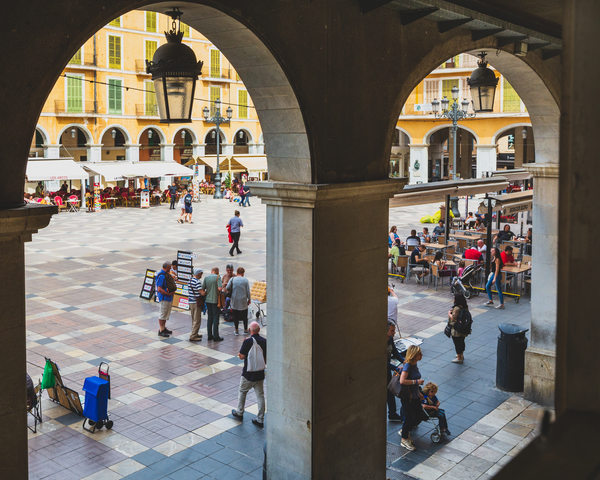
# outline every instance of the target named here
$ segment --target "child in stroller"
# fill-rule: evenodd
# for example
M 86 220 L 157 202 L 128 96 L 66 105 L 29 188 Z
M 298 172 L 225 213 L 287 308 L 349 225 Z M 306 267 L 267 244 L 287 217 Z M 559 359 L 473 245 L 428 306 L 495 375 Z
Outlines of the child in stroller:
M 450 291 L 452 295 L 463 294 L 466 299 L 470 298 L 472 296 L 479 296 L 479 291 L 474 288 L 472 284 L 477 273 L 482 267 L 481 263 L 477 265 L 469 265 L 463 270 L 462 275 L 453 278 L 451 285 Z
M 437 418 L 439 422 L 439 430 L 443 433 L 449 436 L 451 434 L 448 427 L 445 411 L 439 408 L 440 403 L 436 396 L 438 389 L 437 385 L 429 381 L 423 388 L 423 399 L 422 401 L 424 409 L 430 418 Z M 432 433 L 432 439 L 435 443 L 435 440 Z

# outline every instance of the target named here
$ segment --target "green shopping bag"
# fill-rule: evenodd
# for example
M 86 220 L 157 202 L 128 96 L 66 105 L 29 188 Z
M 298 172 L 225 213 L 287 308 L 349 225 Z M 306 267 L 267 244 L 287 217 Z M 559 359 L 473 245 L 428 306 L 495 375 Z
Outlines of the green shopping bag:
M 45 364 L 44 372 L 41 384 L 41 389 L 48 389 L 54 387 L 56 384 L 52 366 L 50 360 L 46 360 L 46 366 Z

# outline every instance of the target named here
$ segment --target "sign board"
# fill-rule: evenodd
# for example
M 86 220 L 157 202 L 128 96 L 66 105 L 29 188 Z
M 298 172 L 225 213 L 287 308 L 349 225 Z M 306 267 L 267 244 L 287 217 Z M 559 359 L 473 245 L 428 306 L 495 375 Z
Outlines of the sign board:
M 155 292 L 155 286 L 154 284 L 156 275 L 156 271 L 147 269 L 145 274 L 144 281 L 140 295 L 141 298 L 147 299 L 151 299 Z
M 149 208 L 150 206 L 150 192 L 146 190 L 143 190 L 140 194 L 140 208 Z

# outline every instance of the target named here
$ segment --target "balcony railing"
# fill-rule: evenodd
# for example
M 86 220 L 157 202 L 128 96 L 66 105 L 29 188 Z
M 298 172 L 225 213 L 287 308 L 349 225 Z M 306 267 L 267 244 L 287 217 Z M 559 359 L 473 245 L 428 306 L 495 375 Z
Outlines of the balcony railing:
M 146 71 L 146 63 L 145 59 L 136 59 L 135 62 L 135 69 L 138 75 L 139 74 L 147 74 Z
M 84 54 L 82 55 L 77 55 L 72 58 L 68 63 L 67 67 L 76 68 L 79 66 L 95 66 L 94 58 L 94 54 Z
M 136 116 L 158 116 L 159 114 L 158 109 L 158 105 L 156 104 L 136 104 Z
M 81 105 L 77 106 L 73 105 L 69 105 L 65 100 L 54 100 L 55 114 L 63 116 L 75 115 L 88 114 L 96 114 L 95 102 L 86 102 L 85 105 Z

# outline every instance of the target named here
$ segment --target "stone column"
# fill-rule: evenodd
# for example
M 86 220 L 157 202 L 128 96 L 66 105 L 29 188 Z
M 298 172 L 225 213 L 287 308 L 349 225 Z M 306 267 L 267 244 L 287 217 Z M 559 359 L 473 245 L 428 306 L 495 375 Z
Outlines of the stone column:
M 25 285 L 25 265 L 24 246 L 38 230 L 47 226 L 52 215 L 57 212 L 57 207 L 33 204 L 25 206 L 14 209 L 0 210 L 0 263 L 3 267 L 5 278 L 10 278 L 10 291 L 3 297 L 0 321 L 2 332 L 3 344 L 0 350 L 0 365 L 4 365 L 3 374 L 3 387 L 0 391 L 0 458 L 2 478 L 11 479 L 28 479 L 27 415 L 26 410 L 26 336 Z
M 496 144 L 492 145 L 484 145 L 476 144 L 475 146 L 477 150 L 477 178 L 482 178 L 482 175 L 487 174 L 487 172 L 491 172 L 497 170 L 497 154 L 496 150 L 497 146 Z
M 514 169 L 520 168 L 518 169 L 523 168 L 524 158 L 524 151 L 526 147 L 525 141 L 522 137 L 522 128 L 519 127 L 514 129 Z
M 416 184 L 417 182 L 428 183 L 428 144 L 410 144 L 410 156 L 409 179 L 409 184 Z
M 193 153 L 192 154 L 194 158 L 200 157 L 204 157 L 205 155 L 205 144 L 192 144 Z
M 402 189 L 406 179 L 390 180 L 363 183 L 328 185 L 250 182 L 251 189 L 267 206 L 267 282 L 269 286 L 269 324 L 267 452 L 268 479 L 384 479 L 386 442 L 386 376 L 385 372 L 386 338 L 382 321 L 386 314 L 387 246 L 380 242 L 388 227 L 389 198 Z M 341 264 L 346 271 L 361 271 L 359 282 L 353 275 L 330 275 Z M 343 230 L 344 242 L 338 241 Z
M 126 160 L 129 161 L 139 161 L 139 153 L 141 145 L 142 144 L 125 144 L 126 152 Z
M 44 149 L 44 158 L 56 158 L 56 159 L 60 158 L 60 149 L 62 145 L 60 144 L 43 144 L 42 146 Z
M 557 301 L 558 251 L 558 219 L 559 169 L 556 163 L 535 163 L 523 165 L 532 174 L 534 180 L 532 263 L 531 323 L 530 342 L 525 354 L 525 387 L 524 394 L 526 399 L 545 405 L 554 405 Z
M 234 144 L 232 143 L 222 143 L 222 155 L 228 156 L 232 156 L 234 153 Z
M 88 162 L 98 162 L 102 161 L 102 144 L 86 144 L 87 150 Z
M 461 134 L 460 152 L 460 169 L 461 179 L 470 179 L 472 175 L 472 155 L 471 142 L 472 134 L 464 130 L 460 130 Z
M 175 144 L 171 143 L 162 143 L 160 144 L 161 152 L 161 160 L 164 161 L 174 161 L 174 148 Z

